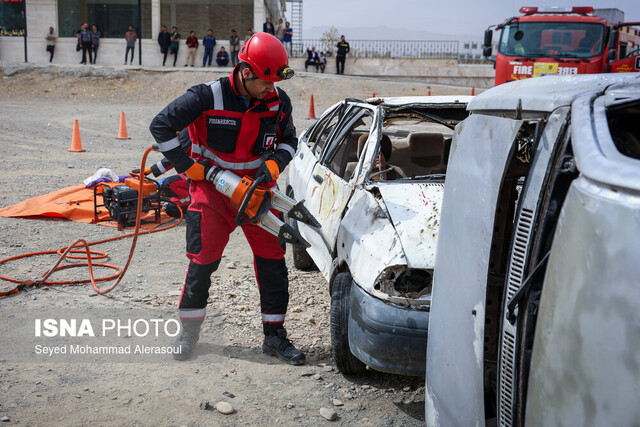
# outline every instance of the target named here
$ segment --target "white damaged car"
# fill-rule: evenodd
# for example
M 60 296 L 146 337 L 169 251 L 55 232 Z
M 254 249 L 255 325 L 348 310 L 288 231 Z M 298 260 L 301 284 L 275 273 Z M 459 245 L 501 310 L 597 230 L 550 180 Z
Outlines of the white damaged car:
M 334 359 L 339 370 L 345 374 L 363 373 L 367 366 L 378 371 L 407 375 L 424 375 L 428 320 L 439 219 L 447 162 L 455 125 L 467 117 L 466 107 L 471 98 L 467 96 L 375 98 L 366 101 L 347 99 L 328 109 L 317 122 L 301 135 L 298 150 L 290 165 L 287 180 L 287 194 L 302 201 L 323 226 L 317 229 L 291 220 L 311 246 L 307 249 L 301 246 L 293 246 L 294 265 L 303 271 L 317 267 L 328 281 L 331 294 L 331 333 Z

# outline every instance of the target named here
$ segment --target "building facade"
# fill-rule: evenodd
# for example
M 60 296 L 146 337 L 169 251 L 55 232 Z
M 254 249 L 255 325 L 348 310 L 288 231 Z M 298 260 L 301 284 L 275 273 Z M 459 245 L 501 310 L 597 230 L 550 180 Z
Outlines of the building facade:
M 260 32 L 267 17 L 273 22 L 284 17 L 286 0 L 67 0 L 0 0 L 0 61 L 7 63 L 29 62 L 34 63 L 49 63 L 49 55 L 46 51 L 46 35 L 52 26 L 58 36 L 53 63 L 62 64 L 75 64 L 81 61 L 81 52 L 76 51 L 77 39 L 76 35 L 82 24 L 97 25 L 102 35 L 99 46 L 97 65 L 122 65 L 126 48 L 125 33 L 131 24 L 142 41 L 136 43 L 134 65 L 141 64 L 146 66 L 162 65 L 162 57 L 157 40 L 162 24 L 170 30 L 175 25 L 182 36 L 176 66 L 185 66 L 187 51 L 186 40 L 192 30 L 200 42 L 196 57 L 196 64 L 202 64 L 204 49 L 201 42 L 208 29 L 212 29 L 217 41 L 213 55 L 223 46 L 228 50 L 228 40 L 234 28 L 242 41 L 250 28 Z M 167 66 L 171 66 L 174 60 L 167 58 Z

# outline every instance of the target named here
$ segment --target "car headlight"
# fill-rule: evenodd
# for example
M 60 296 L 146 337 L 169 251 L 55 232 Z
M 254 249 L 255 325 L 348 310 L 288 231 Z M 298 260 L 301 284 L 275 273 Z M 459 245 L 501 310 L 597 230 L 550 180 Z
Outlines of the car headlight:
M 372 294 L 376 297 L 383 300 L 406 307 L 425 308 L 430 306 L 432 287 L 433 269 L 412 269 L 405 266 L 393 266 L 385 269 L 378 277 L 375 283 Z

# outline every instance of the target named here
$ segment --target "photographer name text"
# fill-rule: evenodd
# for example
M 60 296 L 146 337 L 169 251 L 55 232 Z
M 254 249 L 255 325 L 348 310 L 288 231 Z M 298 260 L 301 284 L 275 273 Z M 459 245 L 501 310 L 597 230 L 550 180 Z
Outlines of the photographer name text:
M 144 345 L 104 346 L 76 345 L 46 346 L 38 344 L 34 346 L 34 353 L 38 355 L 45 355 L 51 357 L 57 355 L 110 355 L 128 355 L 132 354 L 143 355 L 157 355 L 178 353 L 181 348 L 176 349 L 172 346 L 150 346 Z

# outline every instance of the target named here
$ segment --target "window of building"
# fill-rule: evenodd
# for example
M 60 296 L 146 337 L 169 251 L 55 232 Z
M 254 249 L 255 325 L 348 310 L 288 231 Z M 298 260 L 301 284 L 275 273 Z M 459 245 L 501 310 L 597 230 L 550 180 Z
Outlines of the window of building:
M 141 0 L 142 28 L 138 29 L 139 17 L 139 6 L 137 0 L 124 0 L 104 2 L 94 2 L 86 0 L 58 0 L 58 19 L 59 37 L 75 37 L 82 24 L 97 25 L 103 38 L 123 38 L 130 24 L 144 38 L 151 38 L 151 0 Z
M 188 36 L 190 31 L 193 31 L 200 42 L 206 34 L 208 29 L 212 29 L 218 43 L 227 41 L 230 36 L 231 28 L 236 30 L 242 44 L 248 28 L 253 28 L 253 12 L 254 4 L 253 0 L 160 0 L 160 15 L 161 25 L 165 25 L 170 32 L 172 26 L 176 26 L 184 41 Z M 263 31 L 260 27 L 257 31 Z
M 0 0 L 0 36 L 24 36 L 25 20 L 24 14 L 25 12 L 25 0 Z

